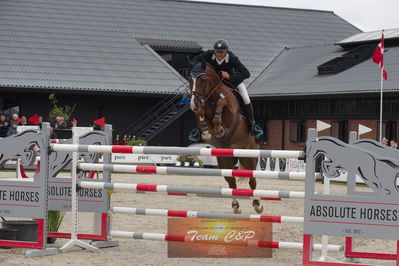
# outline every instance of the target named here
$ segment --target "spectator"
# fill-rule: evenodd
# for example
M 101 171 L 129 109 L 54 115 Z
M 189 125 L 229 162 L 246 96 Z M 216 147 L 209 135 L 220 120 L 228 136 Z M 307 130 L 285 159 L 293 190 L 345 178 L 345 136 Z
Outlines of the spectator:
M 19 124 L 18 119 L 19 121 L 19 116 L 17 114 L 13 114 L 9 124 L 10 126 L 13 122 L 17 122 L 15 123 Z
M 394 139 L 393 138 L 390 142 L 390 147 L 396 149 L 398 148 L 398 145 L 396 140 Z
M 386 146 L 388 146 L 388 139 L 387 138 L 383 138 L 381 141 L 381 145 L 382 144 Z
M 7 135 L 8 136 L 9 136 L 17 134 L 17 130 L 18 122 L 14 121 L 10 124 L 12 125 L 8 128 Z
M 54 129 L 66 129 L 67 127 L 67 126 L 64 120 L 64 117 L 58 116 L 56 118 L 56 122 L 54 126 Z
M 0 115 L 0 137 L 5 137 L 7 136 L 8 126 L 9 128 L 9 123 L 6 119 L 6 116 L 4 115 Z
M 38 125 L 41 130 L 42 128 L 43 118 L 44 117 L 40 116 L 38 118 Z
M 74 127 L 76 127 L 78 122 L 78 120 L 74 118 L 73 118 L 71 122 L 71 126 Z
M 179 104 L 180 105 L 185 105 L 189 103 L 190 101 L 188 95 L 187 97 L 187 93 L 183 93 L 182 96 L 182 98 Z
M 22 116 L 21 118 L 21 122 L 19 123 L 23 126 L 26 126 L 28 124 L 26 116 Z

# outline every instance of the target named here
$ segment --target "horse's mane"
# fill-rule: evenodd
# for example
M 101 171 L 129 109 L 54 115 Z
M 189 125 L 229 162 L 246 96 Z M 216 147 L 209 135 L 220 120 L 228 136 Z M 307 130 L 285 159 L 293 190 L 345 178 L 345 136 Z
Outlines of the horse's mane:
M 236 88 L 236 86 L 232 84 L 229 80 L 224 79 L 223 78 L 222 83 L 225 85 L 229 88 Z M 221 78 L 220 76 L 216 71 L 212 65 L 208 63 L 206 63 L 206 67 L 207 65 L 211 71 L 220 79 L 218 80 L 219 82 Z
M 212 65 L 208 63 L 206 63 L 206 67 L 210 67 L 209 68 L 213 73 L 215 76 L 219 78 L 218 82 L 221 78 Z

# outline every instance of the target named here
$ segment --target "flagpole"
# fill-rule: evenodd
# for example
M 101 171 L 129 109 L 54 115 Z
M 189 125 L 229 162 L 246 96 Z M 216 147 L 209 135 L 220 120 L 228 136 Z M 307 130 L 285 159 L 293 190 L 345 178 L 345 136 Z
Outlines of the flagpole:
M 380 120 L 379 137 L 380 143 L 382 140 L 382 124 L 383 108 L 383 69 L 384 71 L 383 66 L 381 69 L 381 73 L 380 78 L 381 80 L 380 85 L 381 83 L 380 94 Z

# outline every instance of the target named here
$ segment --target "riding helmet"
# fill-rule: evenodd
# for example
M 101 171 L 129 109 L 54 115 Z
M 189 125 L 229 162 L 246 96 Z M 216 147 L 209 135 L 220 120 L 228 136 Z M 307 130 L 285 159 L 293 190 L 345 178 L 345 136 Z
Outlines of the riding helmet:
M 214 45 L 214 47 L 213 47 L 215 51 L 224 51 L 229 49 L 228 44 L 226 40 L 217 40 Z

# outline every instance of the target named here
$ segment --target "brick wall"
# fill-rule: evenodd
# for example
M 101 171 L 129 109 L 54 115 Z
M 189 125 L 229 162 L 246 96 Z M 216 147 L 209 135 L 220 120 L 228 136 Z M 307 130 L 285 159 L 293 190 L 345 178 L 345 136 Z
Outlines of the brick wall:
M 375 140 L 377 139 L 378 129 L 378 121 L 374 120 L 350 120 L 348 121 L 349 131 L 354 131 L 358 132 L 358 130 L 359 124 L 360 124 L 367 127 L 372 129 L 372 131 L 361 135 L 360 138 L 367 138 Z
M 269 120 L 267 129 L 269 137 L 267 142 L 260 142 L 260 149 L 273 149 L 296 150 L 302 150 L 306 146 L 306 142 L 290 142 L 290 120 Z M 359 124 L 361 124 L 372 129 L 372 131 L 361 135 L 361 138 L 368 138 L 376 140 L 378 132 L 378 120 L 348 120 L 348 127 L 349 131 L 358 131 Z M 317 120 L 306 120 L 306 128 L 316 128 Z M 331 128 L 319 132 L 318 136 L 331 136 Z M 331 121 L 337 121 L 335 120 L 320 120 L 331 125 Z M 399 139 L 399 131 L 397 128 L 397 135 Z M 284 143 L 282 143 L 282 139 L 284 139 Z M 398 126 L 399 125 L 399 121 L 397 121 Z

